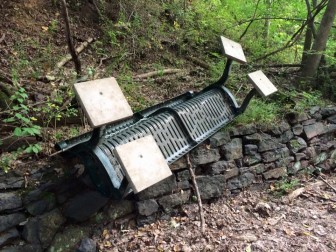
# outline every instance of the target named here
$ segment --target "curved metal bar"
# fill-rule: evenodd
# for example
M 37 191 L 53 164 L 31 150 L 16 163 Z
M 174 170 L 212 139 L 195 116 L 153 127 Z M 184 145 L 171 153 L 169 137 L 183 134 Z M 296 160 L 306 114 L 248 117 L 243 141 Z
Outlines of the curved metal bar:
M 257 95 L 257 91 L 254 87 L 248 94 L 245 98 L 242 104 L 238 109 L 237 114 L 238 115 L 244 112 L 246 109 L 251 100 L 255 95 L 256 93 Z

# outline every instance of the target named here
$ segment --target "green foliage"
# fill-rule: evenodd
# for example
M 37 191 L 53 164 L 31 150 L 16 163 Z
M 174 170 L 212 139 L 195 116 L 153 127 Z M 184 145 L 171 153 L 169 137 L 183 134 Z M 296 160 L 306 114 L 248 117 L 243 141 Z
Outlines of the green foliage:
M 280 109 L 276 103 L 271 102 L 267 102 L 256 98 L 257 99 L 252 99 L 249 105 L 244 113 L 237 117 L 237 118 L 234 122 L 234 124 L 247 124 L 252 123 L 267 124 L 271 123 L 273 124 L 278 120 L 279 120 Z
M 300 184 L 298 179 L 294 178 L 293 179 L 287 178 L 282 178 L 282 180 L 280 181 L 275 182 L 273 186 L 271 186 L 271 191 L 273 195 L 279 197 L 287 194 L 295 189 Z

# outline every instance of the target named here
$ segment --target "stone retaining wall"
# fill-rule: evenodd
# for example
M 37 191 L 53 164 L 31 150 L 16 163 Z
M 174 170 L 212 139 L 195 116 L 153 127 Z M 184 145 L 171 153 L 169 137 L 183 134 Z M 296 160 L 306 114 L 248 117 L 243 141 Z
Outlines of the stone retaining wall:
M 100 224 L 113 221 L 133 213 L 139 225 L 150 223 L 163 213 L 167 214 L 180 205 L 195 199 L 185 157 L 170 165 L 174 175 L 126 200 L 114 201 L 103 196 L 94 190 L 87 176 L 83 175 L 81 166 L 64 164 L 64 166 L 50 167 L 47 162 L 43 164 L 34 164 L 37 168 L 29 169 L 29 173 L 20 173 L 15 170 L 6 174 L 0 169 L 0 250 L 5 251 L 75 251 L 95 251 L 95 242 L 89 238 L 92 234 Z M 206 200 L 237 192 L 255 183 L 261 183 L 297 174 L 311 174 L 317 172 L 328 172 L 336 168 L 336 143 L 334 139 L 336 128 L 336 107 L 323 108 L 314 107 L 305 113 L 291 113 L 286 115 L 284 121 L 275 125 L 262 126 L 252 125 L 238 127 L 219 132 L 204 143 L 192 151 L 190 155 L 202 199 Z M 27 183 L 34 186 L 32 190 L 26 190 Z

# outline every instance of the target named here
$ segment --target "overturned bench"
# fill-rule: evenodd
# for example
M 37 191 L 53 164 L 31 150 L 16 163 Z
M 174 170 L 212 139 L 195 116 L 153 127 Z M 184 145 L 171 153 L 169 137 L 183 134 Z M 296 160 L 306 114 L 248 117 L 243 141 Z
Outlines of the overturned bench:
M 240 107 L 235 98 L 225 86 L 233 61 L 243 64 L 247 63 L 241 45 L 227 38 L 221 37 L 224 55 L 228 58 L 222 77 L 216 82 L 197 93 L 191 91 L 167 101 L 133 114 L 115 79 L 111 78 L 74 84 L 77 96 L 90 123 L 94 130 L 79 136 L 56 144 L 56 149 L 63 152 L 65 156 L 74 155 L 79 157 L 82 161 L 93 182 L 102 194 L 119 199 L 131 191 L 138 192 L 169 176 L 171 172 L 168 165 L 177 160 L 232 121 L 235 117 L 244 112 L 250 101 L 257 92 L 265 97 L 277 91 L 275 87 L 262 72 L 258 71 L 248 74 L 248 78 L 254 87 L 245 98 Z

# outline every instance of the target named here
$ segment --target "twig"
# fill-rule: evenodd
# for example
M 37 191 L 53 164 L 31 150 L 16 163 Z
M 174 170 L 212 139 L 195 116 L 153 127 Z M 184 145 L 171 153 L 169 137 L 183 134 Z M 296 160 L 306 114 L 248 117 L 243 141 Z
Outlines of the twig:
M 203 61 L 197 58 L 190 56 L 186 56 L 186 58 L 190 60 L 194 63 L 200 66 L 205 69 L 210 70 L 211 68 L 211 66 Z
M 5 33 L 1 36 L 0 40 L 0 44 L 4 41 L 6 34 Z
M 66 39 L 67 37 L 68 48 L 71 55 L 73 61 L 75 65 L 76 72 L 79 78 L 80 78 L 81 74 L 81 64 L 78 57 L 72 41 L 71 32 L 70 28 L 68 10 L 66 4 L 66 0 L 62 0 L 62 10 L 63 16 L 65 23 Z
M 195 189 L 198 202 L 200 218 L 201 222 L 201 233 L 204 234 L 205 232 L 205 222 L 204 215 L 201 198 L 200 195 L 198 186 L 196 180 L 194 172 L 192 168 L 192 162 L 191 164 L 189 153 L 186 156 L 189 171 L 192 181 L 193 185 Z
M 154 71 L 142 74 L 135 76 L 135 78 L 139 79 L 143 79 L 151 77 L 158 76 L 166 74 L 173 74 L 178 73 L 184 71 L 180 69 L 164 69 L 162 70 Z
M 258 8 L 260 1 L 261 0 L 258 0 L 257 4 L 256 2 L 256 6 L 254 12 L 253 17 L 242 34 L 239 39 L 240 40 L 244 37 L 248 30 L 250 26 L 251 26 L 255 19 Z
M 320 176 L 317 177 L 321 180 L 327 185 L 336 193 L 336 190 L 333 186 Z

